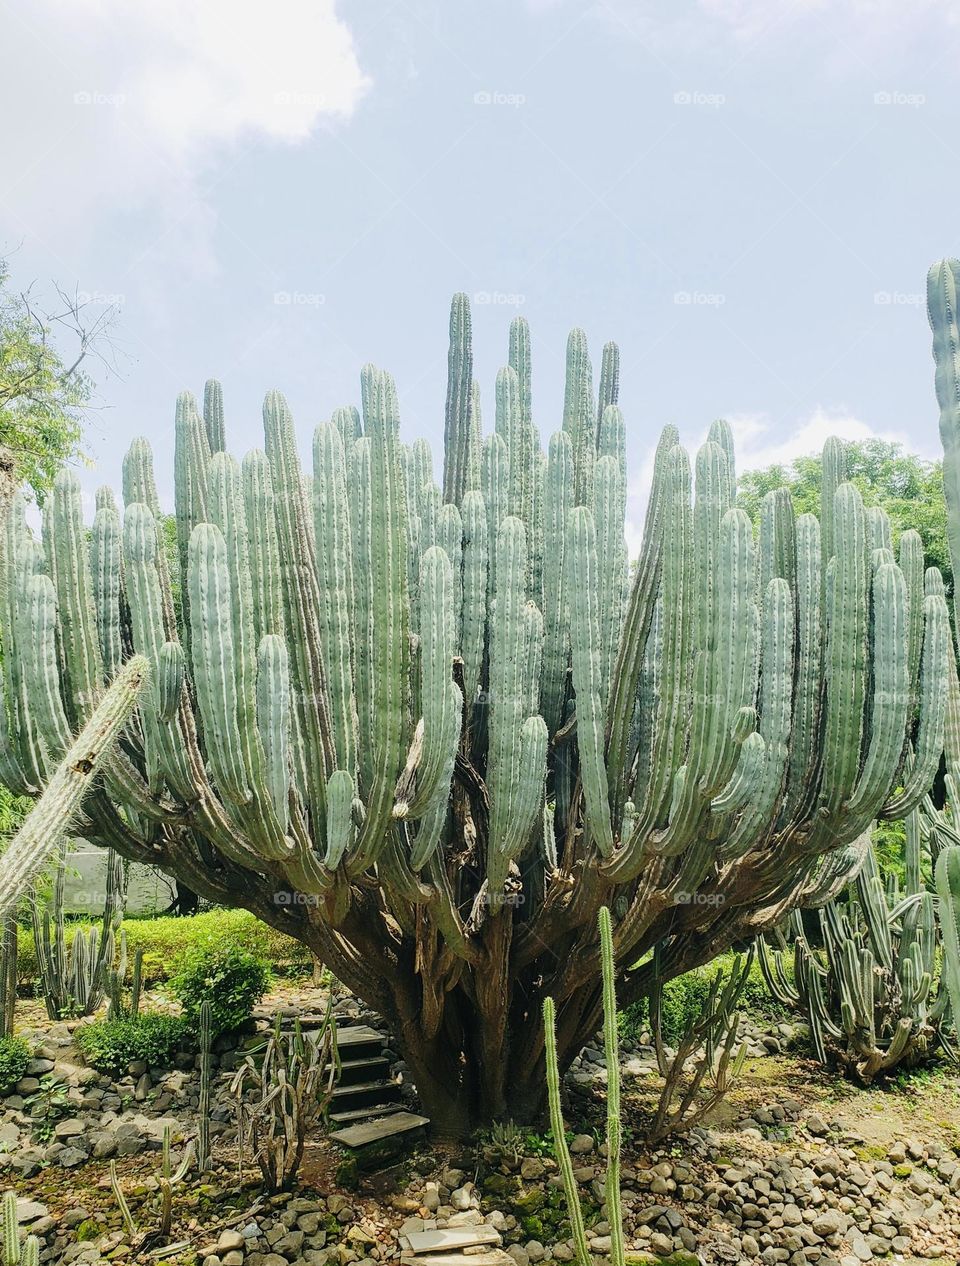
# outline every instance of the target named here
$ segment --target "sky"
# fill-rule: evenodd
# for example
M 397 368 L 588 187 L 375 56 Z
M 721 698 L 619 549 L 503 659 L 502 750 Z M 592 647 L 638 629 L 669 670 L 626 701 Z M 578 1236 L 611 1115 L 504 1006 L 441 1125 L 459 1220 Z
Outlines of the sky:
M 521 312 L 533 330 L 534 416 L 545 438 L 560 425 L 566 331 L 584 327 L 597 363 L 604 340 L 620 343 L 630 474 L 629 538 L 635 544 L 654 444 L 666 422 L 696 447 L 715 416 L 732 421 L 742 470 L 818 450 L 827 436 L 892 438 L 927 458 L 939 455 L 924 289 L 926 267 L 943 254 L 960 254 L 960 156 L 955 85 L 960 25 L 956 5 L 938 0 L 424 0 L 18 0 L 1 4 L 4 45 L 0 242 L 15 287 L 78 292 L 90 315 L 111 307 L 114 372 L 95 362 L 97 408 L 90 418 L 84 490 L 119 484 L 122 453 L 136 434 L 151 438 L 162 499 L 171 499 L 175 395 L 217 376 L 224 384 L 229 447 L 238 454 L 261 442 L 260 403 L 271 387 L 288 395 L 305 456 L 314 425 L 359 396 L 359 367 L 371 360 L 396 375 L 404 438 L 442 438 L 449 299 L 459 289 L 472 296 L 475 360 L 490 428 L 495 372 L 506 359 L 509 319 Z

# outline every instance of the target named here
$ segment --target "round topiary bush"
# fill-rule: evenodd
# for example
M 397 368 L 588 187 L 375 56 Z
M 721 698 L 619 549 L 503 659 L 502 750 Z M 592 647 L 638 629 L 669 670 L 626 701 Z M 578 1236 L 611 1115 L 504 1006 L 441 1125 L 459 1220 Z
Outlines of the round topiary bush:
M 254 1007 L 264 995 L 271 981 L 270 970 L 264 961 L 243 947 L 229 945 L 198 948 L 188 954 L 180 968 L 170 980 L 172 991 L 181 1004 L 185 1020 L 195 1033 L 199 1030 L 201 1004 L 206 1001 L 210 1002 L 213 1038 L 238 1030 L 249 1020 Z

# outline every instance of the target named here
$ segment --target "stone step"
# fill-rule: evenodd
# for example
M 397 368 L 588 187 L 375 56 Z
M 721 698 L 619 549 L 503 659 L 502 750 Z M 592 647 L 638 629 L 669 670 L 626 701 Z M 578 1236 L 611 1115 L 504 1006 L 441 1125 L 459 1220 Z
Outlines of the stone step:
M 386 1036 L 367 1025 L 349 1025 L 337 1030 L 337 1045 L 342 1059 L 356 1059 L 380 1054 L 387 1043 Z
M 378 1081 L 389 1081 L 390 1063 L 384 1056 L 374 1056 L 357 1059 L 341 1060 L 340 1073 L 337 1084 L 341 1086 L 353 1085 Z
M 514 1259 L 502 1249 L 494 1247 L 491 1251 L 475 1253 L 454 1253 L 434 1252 L 419 1255 L 408 1253 L 401 1253 L 401 1266 L 514 1266 Z
M 385 1139 L 411 1134 L 424 1129 L 429 1125 L 429 1119 L 406 1111 L 400 1111 L 383 1118 L 332 1132 L 329 1137 L 334 1141 L 347 1148 L 356 1151 L 381 1142 Z
M 401 1238 L 406 1240 L 412 1254 L 421 1258 L 427 1257 L 422 1266 L 427 1266 L 435 1260 L 431 1254 L 438 1253 L 447 1253 L 477 1246 L 492 1244 L 498 1246 L 502 1243 L 500 1235 L 496 1228 L 487 1224 L 481 1224 L 476 1226 L 457 1228 L 449 1228 L 419 1232 L 412 1232 Z
M 332 1096 L 332 1105 L 339 1111 L 368 1106 L 400 1102 L 401 1096 L 400 1086 L 398 1082 L 387 1080 L 376 1080 L 368 1082 L 360 1082 L 348 1085 L 338 1085 L 334 1090 Z
M 356 1109 L 329 1114 L 329 1120 L 340 1126 L 351 1125 L 404 1111 L 402 1104 L 384 1104 L 367 1106 Z

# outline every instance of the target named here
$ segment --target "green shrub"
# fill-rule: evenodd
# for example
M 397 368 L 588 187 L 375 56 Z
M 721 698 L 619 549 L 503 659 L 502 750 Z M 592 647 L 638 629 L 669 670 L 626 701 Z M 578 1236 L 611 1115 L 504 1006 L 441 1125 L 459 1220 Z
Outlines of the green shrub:
M 158 1012 L 147 1012 L 137 1016 L 96 1022 L 78 1027 L 75 1033 L 75 1040 L 88 1064 L 100 1071 L 114 1076 L 124 1073 L 131 1062 L 141 1059 L 152 1068 L 170 1066 L 179 1050 L 188 1049 L 191 1044 L 187 1025 L 183 1018 Z
M 248 911 L 237 909 L 217 909 L 188 917 L 126 918 L 123 923 L 130 959 L 141 946 L 144 950 L 143 981 L 148 984 L 164 981 L 177 970 L 191 951 L 208 946 L 235 945 L 245 947 L 269 963 L 279 973 L 301 973 L 311 968 L 310 952 L 300 943 L 268 926 Z M 38 970 L 32 934 L 28 928 L 20 928 L 18 939 L 18 974 L 22 985 L 36 981 Z M 90 927 L 89 922 L 81 921 L 67 927 L 67 941 L 71 941 L 76 929 Z
M 0 1038 L 0 1096 L 7 1095 L 17 1083 L 23 1078 L 30 1055 L 30 1049 L 26 1040 L 20 1037 L 11 1036 Z
M 734 958 L 733 954 L 725 954 L 708 964 L 664 984 L 661 1007 L 663 1036 L 668 1045 L 675 1046 L 691 1020 L 700 1015 L 709 992 L 710 983 L 718 970 L 729 971 Z M 765 1018 L 775 1018 L 784 1016 L 784 1009 L 768 992 L 759 965 L 755 959 L 743 989 L 740 1002 L 740 1009 Z M 620 1033 L 625 1040 L 636 1040 L 640 1033 L 649 1029 L 649 1000 L 643 998 L 624 1009 L 619 1016 Z
M 255 954 L 240 946 L 229 944 L 199 948 L 191 951 L 178 971 L 170 980 L 171 988 L 181 1004 L 186 1021 L 194 1032 L 198 1030 L 201 1004 L 207 1000 L 211 1005 L 213 1036 L 235 1031 L 245 1023 L 269 986 L 270 974 L 267 964 Z

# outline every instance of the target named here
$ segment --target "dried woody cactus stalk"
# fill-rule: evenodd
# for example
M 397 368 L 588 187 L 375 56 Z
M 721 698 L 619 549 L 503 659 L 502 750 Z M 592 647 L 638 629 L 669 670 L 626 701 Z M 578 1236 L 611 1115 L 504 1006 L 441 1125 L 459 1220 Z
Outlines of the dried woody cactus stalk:
M 231 1089 L 236 1098 L 240 1123 L 241 1154 L 248 1138 L 268 1192 L 287 1190 L 295 1180 L 301 1162 L 307 1135 L 328 1110 L 341 1066 L 336 1045 L 336 1023 L 330 1002 L 321 1028 L 304 1033 L 298 1019 L 289 1033 L 282 1032 L 279 1017 L 261 1055 L 248 1055 L 232 1079 Z

